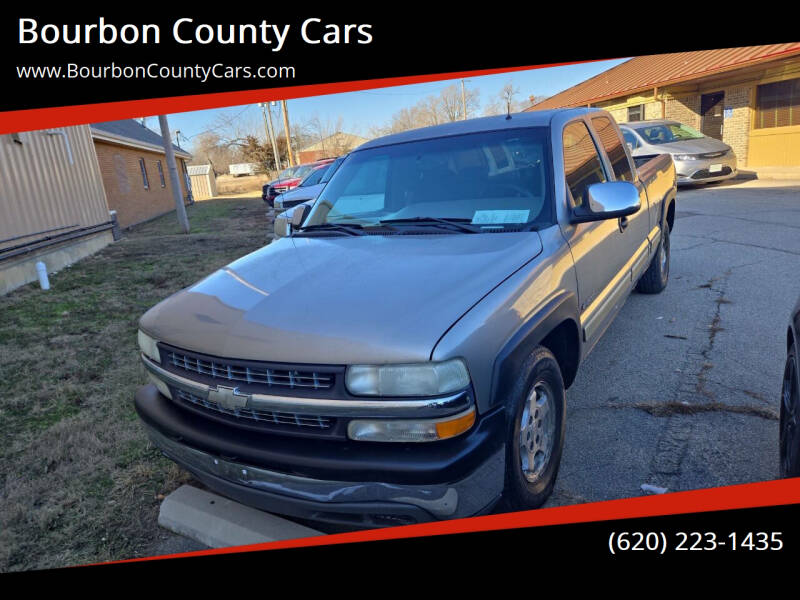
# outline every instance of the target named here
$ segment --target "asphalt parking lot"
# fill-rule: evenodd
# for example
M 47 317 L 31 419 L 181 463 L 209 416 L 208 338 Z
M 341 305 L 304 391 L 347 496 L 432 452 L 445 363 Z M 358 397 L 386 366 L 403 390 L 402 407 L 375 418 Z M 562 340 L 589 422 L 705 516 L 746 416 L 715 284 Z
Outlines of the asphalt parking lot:
M 673 237 L 669 287 L 659 296 L 633 294 L 581 369 L 568 395 L 567 432 L 565 451 L 555 491 L 547 506 L 638 496 L 644 483 L 676 491 L 767 480 L 778 477 L 778 407 L 789 313 L 800 294 L 800 182 L 755 180 L 679 190 Z

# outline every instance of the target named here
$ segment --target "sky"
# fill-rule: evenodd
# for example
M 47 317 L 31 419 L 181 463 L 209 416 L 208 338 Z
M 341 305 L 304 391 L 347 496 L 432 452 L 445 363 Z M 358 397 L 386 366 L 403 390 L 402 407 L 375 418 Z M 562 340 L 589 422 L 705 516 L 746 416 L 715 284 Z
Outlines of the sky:
M 371 127 L 384 125 L 389 122 L 393 114 L 416 103 L 427 96 L 436 94 L 459 79 L 434 82 L 287 100 L 289 117 L 292 121 L 305 122 L 317 117 L 323 122 L 335 123 L 340 116 L 343 122 L 342 131 L 367 136 Z M 529 95 L 550 96 L 628 60 L 622 59 L 601 61 L 466 78 L 466 88 L 478 88 L 482 107 L 488 104 L 510 80 L 519 92 L 515 99 L 526 103 Z M 263 138 L 263 121 L 260 108 L 254 104 L 169 115 L 170 130 L 181 132 L 180 145 L 191 149 L 191 140 L 199 134 L 218 126 L 218 118 L 220 114 L 257 128 L 255 134 Z M 158 130 L 157 119 L 151 118 L 145 123 L 152 128 Z M 280 126 L 278 109 L 274 109 L 273 122 L 276 127 Z

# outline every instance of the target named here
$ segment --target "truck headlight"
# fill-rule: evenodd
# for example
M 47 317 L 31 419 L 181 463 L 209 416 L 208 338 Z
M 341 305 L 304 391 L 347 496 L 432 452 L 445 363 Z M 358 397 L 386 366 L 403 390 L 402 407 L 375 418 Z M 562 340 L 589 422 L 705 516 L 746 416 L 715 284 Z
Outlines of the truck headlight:
M 360 441 L 387 442 L 425 442 L 442 440 L 454 437 L 468 431 L 475 422 L 476 415 L 474 406 L 459 414 L 444 418 L 427 420 L 352 420 L 348 425 L 347 432 L 350 439 Z
M 447 361 L 412 364 L 380 365 L 352 365 L 347 368 L 345 379 L 346 387 L 351 394 L 362 396 L 434 396 L 448 393 L 462 389 L 469 385 L 470 379 L 465 363 L 460 359 L 452 359 Z
M 141 352 L 146 356 L 157 363 L 161 363 L 160 355 L 158 350 L 157 341 L 140 330 L 138 332 L 138 342 Z

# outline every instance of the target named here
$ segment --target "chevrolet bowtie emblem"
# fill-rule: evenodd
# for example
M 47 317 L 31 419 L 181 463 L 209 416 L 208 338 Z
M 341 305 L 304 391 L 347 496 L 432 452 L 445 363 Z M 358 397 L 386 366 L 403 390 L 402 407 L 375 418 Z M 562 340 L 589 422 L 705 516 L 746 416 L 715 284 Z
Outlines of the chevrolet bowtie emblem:
M 208 395 L 209 401 L 216 403 L 219 407 L 229 410 L 245 408 L 251 397 L 251 394 L 240 393 L 238 388 L 232 388 L 218 385 L 216 389 L 210 389 Z

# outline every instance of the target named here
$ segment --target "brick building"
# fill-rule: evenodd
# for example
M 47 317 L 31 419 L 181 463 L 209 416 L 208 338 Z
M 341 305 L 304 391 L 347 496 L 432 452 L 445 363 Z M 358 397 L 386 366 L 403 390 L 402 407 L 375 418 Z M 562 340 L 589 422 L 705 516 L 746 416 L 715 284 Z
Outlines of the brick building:
M 609 111 L 618 122 L 667 118 L 687 124 L 730 145 L 736 153 L 740 167 L 779 166 L 800 166 L 800 42 L 636 57 L 532 106 L 526 110 L 581 106 L 599 107 Z
M 134 119 L 91 124 L 91 131 L 109 209 L 116 210 L 120 226 L 127 227 L 172 211 L 175 207 L 162 137 Z M 186 162 L 192 156 L 173 143 L 181 187 L 181 195 L 188 203 L 190 187 Z

